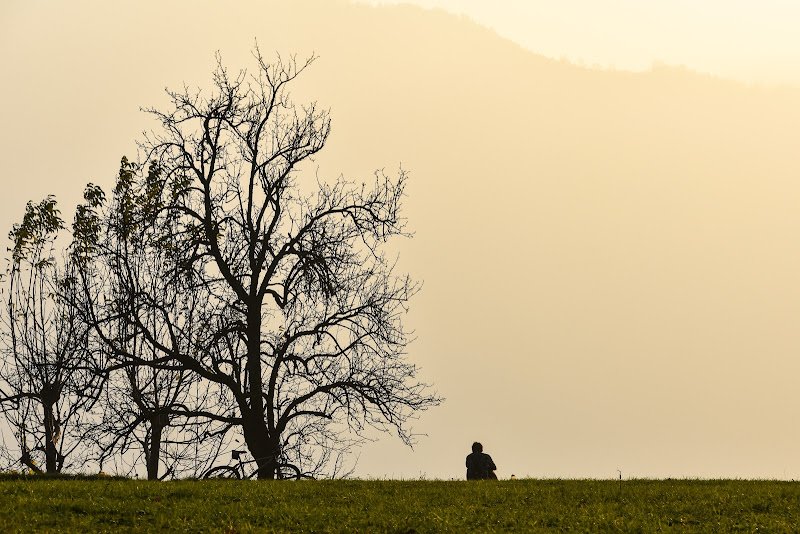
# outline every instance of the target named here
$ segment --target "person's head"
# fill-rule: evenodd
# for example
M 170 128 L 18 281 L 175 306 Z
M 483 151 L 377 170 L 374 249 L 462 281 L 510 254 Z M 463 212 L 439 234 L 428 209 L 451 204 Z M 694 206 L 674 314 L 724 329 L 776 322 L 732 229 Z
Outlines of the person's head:
M 483 451 L 483 447 L 481 443 L 477 442 L 474 442 L 472 445 L 472 451 L 475 453 L 479 453 Z

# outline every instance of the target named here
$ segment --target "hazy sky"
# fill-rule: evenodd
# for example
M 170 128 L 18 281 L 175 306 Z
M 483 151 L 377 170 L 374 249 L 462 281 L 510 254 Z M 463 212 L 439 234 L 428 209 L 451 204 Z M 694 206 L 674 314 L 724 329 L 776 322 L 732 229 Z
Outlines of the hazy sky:
M 799 87 L 757 87 L 699 74 L 691 69 L 747 80 L 800 83 L 799 9 L 793 1 L 679 1 L 437 2 L 476 20 L 416 6 L 370 6 L 337 0 L 141 1 L 118 4 L 104 0 L 54 1 L 0 1 L 0 100 L 4 105 L 0 135 L 0 236 L 21 217 L 25 203 L 55 193 L 68 221 L 87 181 L 110 190 L 122 155 L 136 157 L 136 141 L 153 123 L 139 107 L 165 106 L 164 87 L 209 87 L 216 50 L 230 68 L 253 67 L 251 49 L 256 38 L 262 50 L 320 57 L 297 82 L 293 95 L 298 102 L 317 100 L 332 113 L 332 136 L 313 164 L 298 169 L 298 180 L 342 174 L 355 180 L 401 164 L 410 174 L 406 212 L 415 237 L 401 246 L 400 267 L 425 283 L 407 318 L 417 337 L 407 354 L 447 401 L 421 416 L 415 428 L 422 436 L 413 452 L 388 435 L 362 448 L 357 475 L 461 478 L 471 441 L 482 440 L 497 462 L 500 476 L 615 477 L 619 468 L 625 477 L 800 477 L 800 228 Z M 653 59 L 690 68 L 651 67 Z M 587 69 L 559 58 L 584 59 Z M 590 69 L 594 62 L 619 70 Z
M 752 82 L 787 83 L 800 84 L 800 37 L 797 30 L 800 19 L 800 3 L 792 0 L 766 0 L 757 2 L 749 0 L 498 0 L 489 2 L 477 0 L 359 0 L 373 5 L 407 3 L 440 8 L 469 16 L 535 52 L 557 58 L 562 56 L 591 65 L 639 70 L 648 69 L 654 60 L 686 65 L 693 69 Z

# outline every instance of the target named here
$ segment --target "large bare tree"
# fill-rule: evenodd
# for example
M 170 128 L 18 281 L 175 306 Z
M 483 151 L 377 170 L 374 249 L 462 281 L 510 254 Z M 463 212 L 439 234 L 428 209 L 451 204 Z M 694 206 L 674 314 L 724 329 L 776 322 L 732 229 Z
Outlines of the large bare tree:
M 401 322 L 418 285 L 406 275 L 395 273 L 394 260 L 385 254 L 386 242 L 407 235 L 401 209 L 407 175 L 401 170 L 395 179 L 378 172 L 368 183 L 301 179 L 301 165 L 324 147 L 330 133 L 330 114 L 313 103 L 298 107 L 289 99 L 288 87 L 314 59 L 299 63 L 293 58 L 269 63 L 256 51 L 257 68 L 251 76 L 243 71 L 232 77 L 218 61 L 211 91 L 167 91 L 173 105 L 167 111 L 151 110 L 161 127 L 143 141 L 143 168 L 158 169 L 160 179 L 148 181 L 149 171 L 135 175 L 136 187 L 150 192 L 138 200 L 142 220 L 148 219 L 165 233 L 150 238 L 169 245 L 174 273 L 163 273 L 159 280 L 171 284 L 179 276 L 203 295 L 205 328 L 194 333 L 190 346 L 176 344 L 140 319 L 136 327 L 161 354 L 146 365 L 188 372 L 218 387 L 218 408 L 198 411 L 196 415 L 239 429 L 251 454 L 257 459 L 259 478 L 273 478 L 286 467 L 297 475 L 330 474 L 331 459 L 367 426 L 394 431 L 408 444 L 413 438 L 407 423 L 414 413 L 441 402 L 416 376 L 417 368 L 404 358 L 410 335 Z M 138 287 L 138 314 L 145 314 L 150 306 L 160 312 L 166 333 L 180 329 L 180 318 L 162 311 L 157 290 Z

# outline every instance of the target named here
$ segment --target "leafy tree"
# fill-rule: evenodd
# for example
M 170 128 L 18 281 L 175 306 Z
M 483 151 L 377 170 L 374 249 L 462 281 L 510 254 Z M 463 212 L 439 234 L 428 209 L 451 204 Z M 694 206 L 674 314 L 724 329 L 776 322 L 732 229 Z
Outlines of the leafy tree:
M 55 241 L 64 226 L 55 200 L 51 195 L 37 204 L 28 202 L 22 223 L 14 225 L 9 237 L 13 243 L 11 260 L 7 280 L 5 305 L 2 310 L 3 333 L 2 362 L 0 366 L 0 406 L 16 435 L 22 463 L 35 472 L 61 472 L 76 451 L 83 452 L 79 424 L 87 415 L 98 396 L 103 379 L 96 371 L 102 363 L 92 347 L 88 325 L 77 309 L 69 304 L 76 293 L 75 264 L 68 258 L 60 260 L 55 257 Z
M 81 258 L 84 297 L 75 304 L 88 303 L 85 313 L 111 356 L 106 372 L 109 377 L 104 391 L 102 420 L 95 425 L 90 435 L 99 452 L 97 460 L 103 465 L 110 461 L 115 465 L 114 471 L 130 475 L 143 461 L 149 480 L 185 474 L 198 476 L 216 455 L 213 451 L 223 433 L 211 434 L 208 418 L 202 418 L 203 403 L 213 401 L 209 385 L 201 382 L 196 374 L 185 372 L 182 366 L 163 362 L 161 345 L 169 346 L 171 351 L 190 352 L 195 338 L 203 327 L 203 309 L 185 271 L 175 268 L 175 234 L 169 218 L 153 216 L 162 206 L 158 198 L 162 183 L 158 166 L 151 165 L 141 183 L 134 181 L 139 167 L 123 157 L 111 204 L 106 206 L 103 192 L 91 184 L 85 190 L 87 203 L 79 208 L 73 227 L 76 238 L 72 248 L 74 255 Z
M 165 311 L 164 288 L 138 282 L 123 288 L 137 330 L 159 353 L 146 361 L 117 346 L 116 355 L 139 364 L 191 374 L 215 388 L 217 406 L 184 411 L 184 415 L 210 419 L 239 430 L 258 465 L 259 478 L 274 478 L 281 468 L 305 475 L 329 474 L 338 454 L 367 427 L 394 430 L 405 443 L 413 441 L 407 421 L 415 412 L 438 404 L 441 400 L 416 378 L 416 368 L 404 359 L 410 337 L 401 320 L 419 286 L 406 275 L 395 274 L 394 263 L 384 254 L 387 241 L 408 235 L 401 212 L 406 176 L 402 169 L 396 180 L 377 172 L 370 185 L 338 179 L 311 184 L 298 179 L 299 166 L 323 148 L 330 133 L 330 115 L 313 103 L 298 108 L 291 102 L 287 88 L 313 60 L 267 63 L 256 49 L 257 73 L 231 77 L 218 60 L 212 92 L 168 91 L 173 106 L 167 111 L 150 110 L 162 127 L 143 141 L 145 165 L 129 176 L 130 188 L 144 193 L 118 208 L 148 230 L 147 238 L 172 256 L 153 283 L 191 288 L 203 304 L 201 327 L 193 330 L 188 343 L 175 343 L 175 334 L 186 325 L 180 314 Z M 94 241 L 102 245 L 103 239 L 94 234 L 79 239 L 76 249 Z M 159 315 L 159 327 L 142 319 L 149 314 Z M 122 273 L 130 266 L 118 264 Z

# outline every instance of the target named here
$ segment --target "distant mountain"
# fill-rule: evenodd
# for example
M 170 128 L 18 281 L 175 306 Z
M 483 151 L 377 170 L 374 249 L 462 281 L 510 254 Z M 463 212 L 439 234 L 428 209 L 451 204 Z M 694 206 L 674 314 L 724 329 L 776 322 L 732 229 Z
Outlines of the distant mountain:
M 785 435 L 777 415 L 765 422 L 763 415 L 786 403 L 800 348 L 795 322 L 800 319 L 800 160 L 797 156 L 800 90 L 759 88 L 656 63 L 651 71 L 639 73 L 590 69 L 536 55 L 465 18 L 411 7 L 366 8 L 337 5 L 309 13 L 292 31 L 310 28 L 320 60 L 313 68 L 313 94 L 333 108 L 334 135 L 319 164 L 356 176 L 399 161 L 412 172 L 408 216 L 418 235 L 404 250 L 404 263 L 427 284 L 411 312 L 420 339 L 410 350 L 449 399 L 445 406 L 425 417 L 431 446 L 443 466 L 454 448 L 481 435 L 503 450 L 505 466 L 547 473 L 600 476 L 623 464 L 642 475 L 763 476 L 781 471 L 743 451 L 767 451 L 769 439 L 732 430 L 752 423 L 765 436 Z M 278 37 L 261 45 L 271 49 L 281 41 Z M 740 397 L 755 386 L 759 393 Z M 794 431 L 786 444 L 800 439 Z

